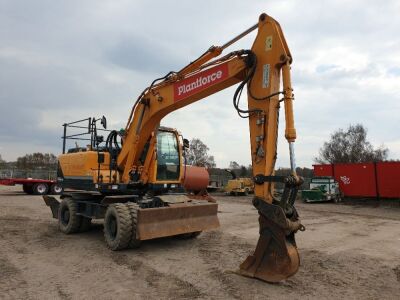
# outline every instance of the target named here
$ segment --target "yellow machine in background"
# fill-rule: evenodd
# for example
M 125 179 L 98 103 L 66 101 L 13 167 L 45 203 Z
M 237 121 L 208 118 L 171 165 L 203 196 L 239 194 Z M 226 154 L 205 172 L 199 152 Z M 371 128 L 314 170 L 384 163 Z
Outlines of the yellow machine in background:
M 106 130 L 105 119 L 89 119 L 90 146 L 83 149 L 73 149 L 60 157 L 59 174 L 65 188 L 81 188 L 79 192 L 65 192 L 61 197 L 61 202 L 50 196 L 44 197 L 46 204 L 50 206 L 54 217 L 58 219 L 60 230 L 67 234 L 86 230 L 93 218 L 104 218 L 104 235 L 108 247 L 115 250 L 138 246 L 142 240 L 181 234 L 191 237 L 197 236 L 201 231 L 216 228 L 219 224 L 217 216 L 217 204 L 202 200 L 193 200 L 183 192 L 181 185 L 184 174 L 182 166 L 188 142 L 182 139 L 176 131 L 160 127 L 161 120 L 170 113 L 238 83 L 233 99 L 233 105 L 239 116 L 248 119 L 249 124 L 254 190 L 253 203 L 259 214 L 260 236 L 255 250 L 240 266 L 240 273 L 246 276 L 258 278 L 270 282 L 276 282 L 287 278 L 297 272 L 300 261 L 294 234 L 299 230 L 304 230 L 294 205 L 298 188 L 303 180 L 296 175 L 294 157 L 294 142 L 296 138 L 293 114 L 293 94 L 290 75 L 291 55 L 279 23 L 266 14 L 262 14 L 255 25 L 221 46 L 213 46 L 197 59 L 181 69 L 154 80 L 139 96 L 133 106 L 124 132 L 110 131 L 105 141 L 98 133 L 96 122 L 100 120 Z M 290 176 L 275 176 L 274 171 L 277 154 L 277 141 L 280 105 L 284 106 L 286 125 L 285 136 L 289 144 L 292 172 Z M 251 49 L 233 51 L 221 57 L 222 51 L 255 29 L 257 34 Z M 274 182 L 285 183 L 285 190 L 281 199 L 274 198 Z M 241 93 L 247 86 L 248 108 L 241 108 L 239 104 Z M 80 127 L 70 123 L 70 127 Z M 221 107 L 221 111 L 229 108 Z
M 232 179 L 228 181 L 226 186 L 224 188 L 226 194 L 238 196 L 236 195 L 247 195 L 250 193 L 254 193 L 254 183 L 252 179 L 250 178 L 240 177 L 238 178 L 234 172 L 234 171 L 228 169 L 224 170 L 232 175 Z

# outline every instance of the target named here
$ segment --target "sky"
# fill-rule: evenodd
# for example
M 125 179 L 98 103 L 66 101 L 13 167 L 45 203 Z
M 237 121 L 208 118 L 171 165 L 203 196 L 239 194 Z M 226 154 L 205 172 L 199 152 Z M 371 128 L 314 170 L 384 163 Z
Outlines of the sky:
M 8 162 L 27 153 L 40 152 L 60 153 L 62 145 L 61 136 L 63 123 L 85 118 L 107 116 L 109 128 L 124 128 L 135 99 L 150 82 L 172 70 L 177 71 L 200 55 L 212 45 L 221 45 L 257 22 L 259 16 L 263 11 L 276 19 L 281 25 L 293 57 L 292 70 L 292 81 L 295 97 L 295 120 L 298 136 L 295 147 L 297 166 L 310 167 L 319 149 L 333 131 L 357 123 L 363 124 L 368 130 L 368 138 L 375 147 L 383 145 L 389 148 L 389 159 L 400 159 L 400 8 L 400 1 L 337 0 L 217 1 L 114 1 L 76 0 L 64 1 L 42 0 L 31 1 L 0 0 L 0 155 Z M 248 121 L 238 117 L 232 105 L 232 97 L 236 87 L 232 87 L 173 113 L 164 118 L 161 125 L 177 128 L 188 139 L 199 138 L 209 147 L 218 167 L 227 167 L 232 160 L 247 166 L 250 162 Z M 282 112 L 277 167 L 289 167 L 288 145 L 283 136 L 284 118 Z M 250 48 L 255 37 L 254 32 L 230 47 L 223 53 Z

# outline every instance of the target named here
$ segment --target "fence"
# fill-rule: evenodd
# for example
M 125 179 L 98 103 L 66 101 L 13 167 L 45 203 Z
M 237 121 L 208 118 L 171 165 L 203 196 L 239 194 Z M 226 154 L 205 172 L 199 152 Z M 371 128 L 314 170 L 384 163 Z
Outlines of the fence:
M 48 170 L 38 169 L 34 170 L 20 169 L 12 168 L 14 169 L 1 169 L 0 172 L 0 179 L 9 178 L 32 178 L 36 179 L 55 180 L 57 177 L 57 171 L 55 170 Z

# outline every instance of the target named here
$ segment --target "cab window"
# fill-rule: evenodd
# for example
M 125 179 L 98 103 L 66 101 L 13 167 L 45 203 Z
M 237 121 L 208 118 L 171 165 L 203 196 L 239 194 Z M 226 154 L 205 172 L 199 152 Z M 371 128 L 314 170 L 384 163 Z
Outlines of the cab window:
M 159 131 L 157 135 L 157 180 L 162 181 L 172 181 L 179 180 L 180 165 L 179 154 L 178 142 L 175 134 L 171 132 Z

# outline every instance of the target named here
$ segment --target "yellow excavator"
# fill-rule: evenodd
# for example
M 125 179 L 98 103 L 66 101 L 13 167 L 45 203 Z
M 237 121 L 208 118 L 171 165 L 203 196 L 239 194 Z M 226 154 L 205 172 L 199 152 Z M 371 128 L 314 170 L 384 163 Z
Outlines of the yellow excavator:
M 52 196 L 43 196 L 58 222 L 60 230 L 67 234 L 86 230 L 92 219 L 104 219 L 104 234 L 107 245 L 113 250 L 138 247 L 141 241 L 161 237 L 179 235 L 195 237 L 202 231 L 219 227 L 217 204 L 212 201 L 186 195 L 181 185 L 185 172 L 184 156 L 189 143 L 175 130 L 160 126 L 160 121 L 170 113 L 238 83 L 233 99 L 233 107 L 241 118 L 248 118 L 249 123 L 253 179 L 255 184 L 253 203 L 259 213 L 260 236 L 255 251 L 242 262 L 239 272 L 246 276 L 258 278 L 268 282 L 279 282 L 298 272 L 300 261 L 294 234 L 305 229 L 294 206 L 297 191 L 303 180 L 295 173 L 294 144 L 296 137 L 293 115 L 293 92 L 291 84 L 290 69 L 292 58 L 279 23 L 266 14 L 261 14 L 257 23 L 222 46 L 213 46 L 198 58 L 177 72 L 171 72 L 153 81 L 139 96 L 134 104 L 125 129 L 120 131 L 110 131 L 105 141 L 98 133 L 95 122 L 100 121 L 106 131 L 106 119 L 89 119 L 90 144 L 85 148 L 76 147 L 59 157 L 59 170 L 60 180 L 66 190 L 60 197 L 61 202 Z M 280 104 L 284 106 L 286 126 L 285 136 L 289 144 L 291 175 L 286 177 L 273 175 L 277 153 L 277 143 Z M 254 30 L 258 31 L 251 49 L 234 51 L 222 56 L 223 50 Z M 274 182 L 284 182 L 285 188 L 280 200 L 274 197 Z M 240 96 L 247 86 L 248 108 L 243 108 L 239 106 Z M 83 127 L 72 123 L 64 125 L 64 138 L 66 127 Z M 68 187 L 76 190 L 68 192 Z

